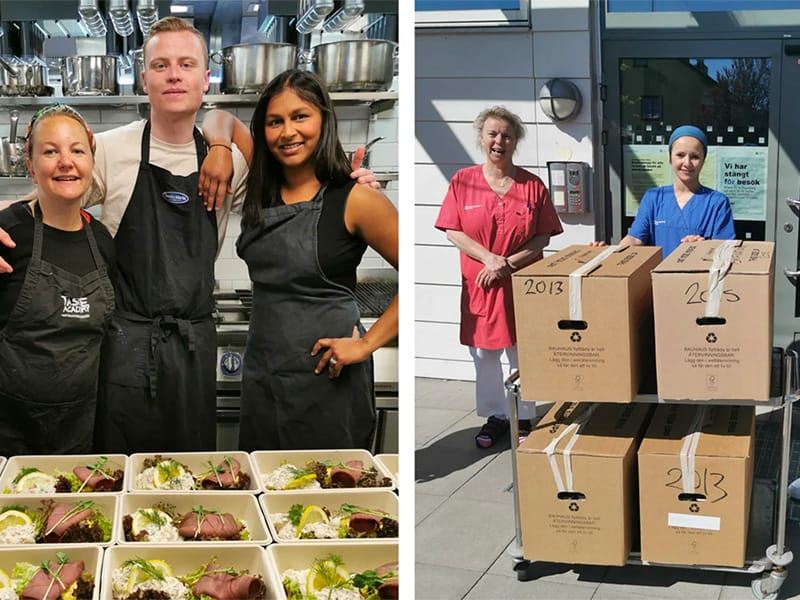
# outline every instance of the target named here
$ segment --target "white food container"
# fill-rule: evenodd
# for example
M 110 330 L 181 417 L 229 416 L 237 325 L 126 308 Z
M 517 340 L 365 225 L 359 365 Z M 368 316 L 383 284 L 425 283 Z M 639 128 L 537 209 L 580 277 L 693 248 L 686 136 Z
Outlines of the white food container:
M 258 475 L 254 471 L 249 454 L 241 451 L 230 451 L 226 452 L 152 453 L 140 453 L 132 454 L 129 458 L 126 473 L 125 489 L 130 493 L 165 494 L 253 494 L 258 493 L 259 489 Z M 236 459 L 240 465 L 240 471 L 250 476 L 250 485 L 247 489 L 237 490 L 209 490 L 205 489 L 193 490 L 178 490 L 148 489 L 136 487 L 136 477 L 144 471 L 144 460 L 151 459 L 156 455 L 161 455 L 163 459 L 172 459 L 187 466 L 194 476 L 198 475 L 209 469 L 208 460 L 214 465 L 219 465 L 227 456 Z
M 313 492 L 274 494 L 262 494 L 258 500 L 264 513 L 272 538 L 276 543 L 289 544 L 342 543 L 347 545 L 361 543 L 385 543 L 394 541 L 398 538 L 363 538 L 309 539 L 286 540 L 278 538 L 278 530 L 270 515 L 276 513 L 287 513 L 293 504 L 314 505 L 327 508 L 331 511 L 338 511 L 342 504 L 347 503 L 370 509 L 376 509 L 385 512 L 398 519 L 399 512 L 398 499 L 396 495 L 390 491 L 376 489 L 367 493 L 352 493 L 352 489 L 342 489 L 311 493 Z
M 274 544 L 268 547 L 266 551 L 271 561 L 280 584 L 279 594 L 273 597 L 279 600 L 286 600 L 286 595 L 283 589 L 282 581 L 284 572 L 289 569 L 301 570 L 310 568 L 316 559 L 321 559 L 330 554 L 334 554 L 342 558 L 344 568 L 351 574 L 375 569 L 382 564 L 399 561 L 399 549 L 397 543 L 387 543 L 373 544 L 361 542 L 350 544 L 335 544 L 320 542 L 309 544 Z
M 219 565 L 224 568 L 231 567 L 241 570 L 246 569 L 253 575 L 261 575 L 267 587 L 266 599 L 278 598 L 282 592 L 282 587 L 267 556 L 264 548 L 257 545 L 236 546 L 216 544 L 190 545 L 128 545 L 124 546 L 114 546 L 106 551 L 103 566 L 101 600 L 112 600 L 112 575 L 115 569 L 120 568 L 126 560 L 138 558 L 147 560 L 160 559 L 168 563 L 176 576 L 183 576 L 216 558 Z
M 7 459 L 4 457 L 0 456 L 0 476 L 2 475 L 4 468 L 7 462 Z
M 45 473 L 51 475 L 56 471 L 72 473 L 74 467 L 87 466 L 95 463 L 103 456 L 107 457 L 111 470 L 123 469 L 127 479 L 127 456 L 123 454 L 86 454 L 84 455 L 20 455 L 9 458 L 0 478 L 0 493 L 8 488 L 23 468 L 36 468 Z M 91 491 L 81 492 L 82 496 L 118 495 L 122 494 L 125 488 L 123 479 L 123 490 L 112 492 L 97 492 Z
M 263 476 L 273 471 L 282 465 L 288 463 L 302 468 L 308 461 L 316 460 L 320 462 L 329 461 L 343 464 L 350 460 L 362 460 L 365 469 L 372 467 L 377 469 L 379 477 L 387 477 L 391 478 L 391 474 L 375 461 L 371 453 L 362 449 L 324 449 L 322 450 L 291 450 L 269 451 L 255 451 L 251 453 L 252 462 L 259 478 L 261 490 L 269 494 L 310 493 L 326 492 L 330 490 L 316 488 L 304 489 L 279 490 L 267 489 Z M 376 488 L 337 488 L 346 489 L 351 492 L 361 493 L 378 490 L 389 490 L 391 486 Z
M 72 543 L 24 544 L 0 544 L 0 548 L 14 547 L 19 548 L 28 548 L 44 546 L 56 546 L 60 548 L 69 548 L 87 545 L 92 546 L 108 547 L 114 544 L 117 537 L 117 530 L 120 525 L 117 518 L 117 504 L 119 499 L 119 495 L 99 494 L 89 498 L 84 494 L 57 494 L 46 496 L 37 494 L 35 495 L 0 495 L 0 510 L 10 505 L 20 505 L 33 510 L 42 508 L 42 500 L 52 500 L 58 504 L 63 503 L 72 504 L 83 501 L 91 500 L 95 505 L 92 509 L 97 509 L 108 519 L 112 521 L 112 529 L 109 541 L 100 543 L 82 543 L 76 544 Z
M 172 494 L 166 498 L 160 494 L 127 494 L 120 499 L 118 519 L 119 523 L 117 540 L 118 544 L 138 546 L 160 544 L 156 542 L 126 542 L 123 526 L 123 517 L 132 513 L 141 508 L 151 508 L 158 503 L 166 503 L 174 505 L 177 511 L 181 513 L 187 513 L 194 507 L 200 505 L 207 509 L 212 509 L 229 513 L 246 523 L 251 539 L 244 541 L 227 541 L 199 542 L 203 544 L 246 545 L 258 544 L 263 545 L 269 544 L 273 541 L 265 523 L 263 515 L 254 495 L 246 494 L 237 494 L 222 498 L 217 494 L 190 493 Z M 189 540 L 189 544 L 199 543 Z M 182 542 L 174 542 L 170 544 L 179 544 Z
M 57 561 L 56 552 L 63 552 L 68 556 L 69 562 L 84 561 L 84 572 L 89 572 L 93 574 L 95 584 L 91 600 L 98 600 L 100 596 L 101 568 L 103 553 L 103 549 L 95 545 L 76 544 L 67 546 L 59 545 L 41 545 L 26 547 L 0 548 L 0 568 L 10 575 L 15 564 L 19 562 L 26 562 L 39 565 L 46 560 Z
M 390 473 L 395 483 L 395 487 L 399 487 L 399 454 L 378 454 L 374 457 L 377 463 L 383 466 L 384 470 Z

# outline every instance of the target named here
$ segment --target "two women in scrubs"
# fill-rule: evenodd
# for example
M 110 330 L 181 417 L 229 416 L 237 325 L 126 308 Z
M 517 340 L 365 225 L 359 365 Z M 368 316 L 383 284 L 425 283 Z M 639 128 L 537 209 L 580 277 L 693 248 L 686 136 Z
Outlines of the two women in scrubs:
M 670 162 L 674 176 L 674 183 L 670 185 L 648 189 L 642 198 L 634 221 L 627 235 L 621 240 L 620 245 L 654 245 L 662 247 L 663 257 L 668 256 L 680 243 L 698 241 L 705 239 L 735 239 L 732 209 L 727 195 L 701 185 L 699 179 L 707 153 L 707 137 L 698 127 L 685 125 L 675 129 L 669 139 Z
M 492 447 L 509 429 L 503 370 L 501 359 L 505 352 L 511 371 L 518 367 L 511 273 L 539 259 L 551 236 L 562 233 L 562 227 L 544 184 L 536 175 L 514 165 L 513 155 L 526 130 L 520 118 L 503 107 L 495 106 L 482 111 L 475 120 L 479 144 L 485 156 L 483 164 L 461 169 L 453 177 L 435 224 L 460 251 L 462 282 L 460 335 L 461 343 L 467 346 L 475 365 L 477 414 L 488 419 L 475 437 L 478 448 Z M 520 406 L 520 436 L 530 431 L 534 408 L 528 402 Z

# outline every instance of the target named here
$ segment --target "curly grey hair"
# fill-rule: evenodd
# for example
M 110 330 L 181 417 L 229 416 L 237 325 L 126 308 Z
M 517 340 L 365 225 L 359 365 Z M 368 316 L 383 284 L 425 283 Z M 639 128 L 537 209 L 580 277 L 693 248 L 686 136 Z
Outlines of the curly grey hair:
M 495 118 L 504 120 L 512 126 L 516 140 L 518 141 L 523 139 L 527 130 L 520 117 L 503 106 L 495 105 L 487 108 L 480 112 L 474 122 L 474 126 L 477 132 L 479 142 L 483 127 L 488 118 Z

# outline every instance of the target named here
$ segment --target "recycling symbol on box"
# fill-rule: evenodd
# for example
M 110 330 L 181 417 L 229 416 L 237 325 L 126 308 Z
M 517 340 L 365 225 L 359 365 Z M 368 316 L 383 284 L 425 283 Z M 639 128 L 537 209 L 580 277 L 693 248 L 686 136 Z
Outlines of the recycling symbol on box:
M 576 342 L 580 342 L 582 338 L 579 332 L 573 332 L 570 336 L 571 341 Z
M 575 502 L 571 502 L 569 506 L 569 510 L 573 512 L 577 512 L 579 509 L 579 505 Z
M 699 508 L 698 504 L 694 503 L 693 502 L 690 506 L 689 510 L 694 513 L 698 513 L 700 509 Z
M 714 332 L 710 333 L 706 336 L 706 341 L 709 343 L 714 343 L 717 341 L 717 337 Z

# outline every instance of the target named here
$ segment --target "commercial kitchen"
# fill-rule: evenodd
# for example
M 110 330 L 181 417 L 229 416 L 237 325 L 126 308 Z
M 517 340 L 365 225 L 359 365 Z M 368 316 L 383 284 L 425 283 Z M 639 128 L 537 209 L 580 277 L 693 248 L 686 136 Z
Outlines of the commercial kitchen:
M 214 556 L 243 598 L 280 597 L 344 587 L 359 595 L 353 584 L 360 572 L 373 570 L 367 586 L 376 595 L 397 594 L 397 473 L 398 425 L 397 340 L 373 353 L 377 428 L 371 449 L 251 453 L 237 450 L 242 365 L 253 295 L 248 270 L 233 248 L 240 231 L 239 215 L 232 215 L 215 264 L 214 316 L 218 336 L 216 390 L 216 448 L 213 452 L 158 455 L 7 457 L 0 459 L 0 469 L 8 478 L 0 487 L 16 501 L 0 505 L 0 588 L 34 586 L 49 570 L 37 567 L 19 580 L 20 564 L 41 565 L 43 560 L 59 561 L 61 574 L 69 572 L 70 590 L 59 580 L 65 598 L 124 598 L 139 584 L 182 577 L 177 586 L 210 585 L 211 598 L 223 592 L 212 581 Z M 0 200 L 19 200 L 32 189 L 23 154 L 21 135 L 36 111 L 59 102 L 77 108 L 96 133 L 148 117 L 149 105 L 139 77 L 143 67 L 141 45 L 148 30 L 160 17 L 177 16 L 196 27 L 208 42 L 211 83 L 197 121 L 211 108 L 224 108 L 248 125 L 261 92 L 273 77 L 292 67 L 315 72 L 327 83 L 337 115 L 340 138 L 346 153 L 367 146 L 365 162 L 392 203 L 398 207 L 398 4 L 392 0 L 59 0 L 37 3 L 26 0 L 3 1 L 0 11 Z M 376 252 L 368 248 L 358 267 L 355 294 L 363 326 L 369 329 L 397 293 L 397 271 Z M 28 538 L 17 535 L 43 519 L 52 523 Z M 201 540 L 192 549 L 160 547 L 186 540 Z M 45 541 L 64 544 L 50 551 L 26 545 Z M 341 539 L 338 546 L 307 545 L 308 540 Z M 205 584 L 182 576 L 200 566 Z M 196 525 L 183 537 L 177 532 L 186 518 Z M 166 593 L 170 597 L 182 597 L 182 586 Z M 165 531 L 155 532 L 153 515 Z M 57 579 L 44 583 L 49 593 Z M 362 488 L 327 492 L 331 488 Z
M 528 130 L 515 155 L 515 164 L 536 173 L 548 186 L 565 232 L 552 238 L 542 263 L 553 266 L 573 248 L 598 240 L 617 242 L 628 232 L 645 189 L 671 184 L 667 143 L 674 129 L 687 122 L 701 127 L 708 139 L 707 187 L 725 190 L 733 202 L 735 237 L 747 244 L 774 243 L 774 299 L 753 318 L 775 318 L 765 328 L 753 322 L 742 330 L 769 337 L 778 354 L 797 345 L 797 151 L 792 123 L 797 67 L 798 5 L 792 2 L 618 1 L 488 2 L 479 8 L 459 2 L 416 1 L 416 51 L 432 58 L 418 65 L 416 84 L 417 188 L 426 192 L 417 196 L 416 346 L 417 402 L 417 584 L 419 593 L 444 578 L 448 585 L 432 589 L 440 597 L 621 597 L 636 596 L 746 597 L 752 592 L 757 597 L 797 597 L 797 580 L 784 561 L 797 544 L 796 501 L 788 500 L 777 467 L 798 444 L 795 430 L 788 445 L 781 427 L 787 410 L 761 406 L 756 424 L 751 514 L 765 519 L 756 527 L 764 536 L 746 555 L 766 559 L 777 569 L 764 578 L 642 567 L 667 561 L 644 548 L 648 524 L 640 520 L 642 547 L 624 555 L 628 567 L 615 567 L 606 544 L 603 567 L 573 566 L 585 561 L 557 557 L 549 536 L 563 525 L 573 556 L 591 545 L 569 528 L 594 514 L 578 501 L 575 513 L 533 529 L 523 513 L 557 515 L 532 501 L 530 482 L 520 485 L 520 508 L 515 510 L 513 459 L 531 461 L 547 436 L 492 453 L 468 447 L 481 424 L 470 405 L 473 371 L 468 349 L 458 344 L 458 252 L 433 225 L 454 172 L 484 160 L 475 146 L 472 120 L 487 105 L 502 104 L 521 117 Z M 525 363 L 520 339 L 521 393 L 550 379 L 563 357 L 554 356 L 550 365 Z M 466 522 L 491 513 L 499 524 L 471 546 L 460 533 Z M 573 352 L 588 336 L 580 331 L 558 342 L 558 351 Z M 477 46 L 485 49 L 480 61 L 458 62 L 450 58 Z M 772 527 L 782 504 L 792 519 L 783 532 Z M 539 493 L 556 478 L 546 465 L 535 489 Z M 771 367 L 761 339 L 759 343 L 762 381 Z M 579 372 L 560 388 L 590 387 Z M 727 93 L 749 68 L 755 76 L 738 91 Z M 536 343 L 531 311 L 526 314 L 530 347 Z M 644 456 L 653 448 L 643 445 L 639 451 L 640 482 Z M 771 377 L 779 385 L 770 392 L 780 399 L 783 378 Z M 698 564 L 688 548 L 683 554 L 686 565 Z M 743 92 L 759 95 L 758 103 L 742 99 Z M 792 457 L 790 482 L 797 474 L 797 459 Z M 684 530 L 686 543 L 696 541 L 689 527 Z M 721 382 L 707 374 L 707 387 Z M 524 531 L 515 527 L 521 510 Z M 624 338 L 620 320 L 611 323 Z M 612 306 L 607 290 L 600 302 Z M 654 506 L 638 502 L 643 513 Z M 451 540 L 434 548 L 434 539 Z M 618 340 L 612 348 L 624 353 Z M 586 363 L 601 357 L 585 355 Z M 740 372 L 742 385 L 750 375 Z

